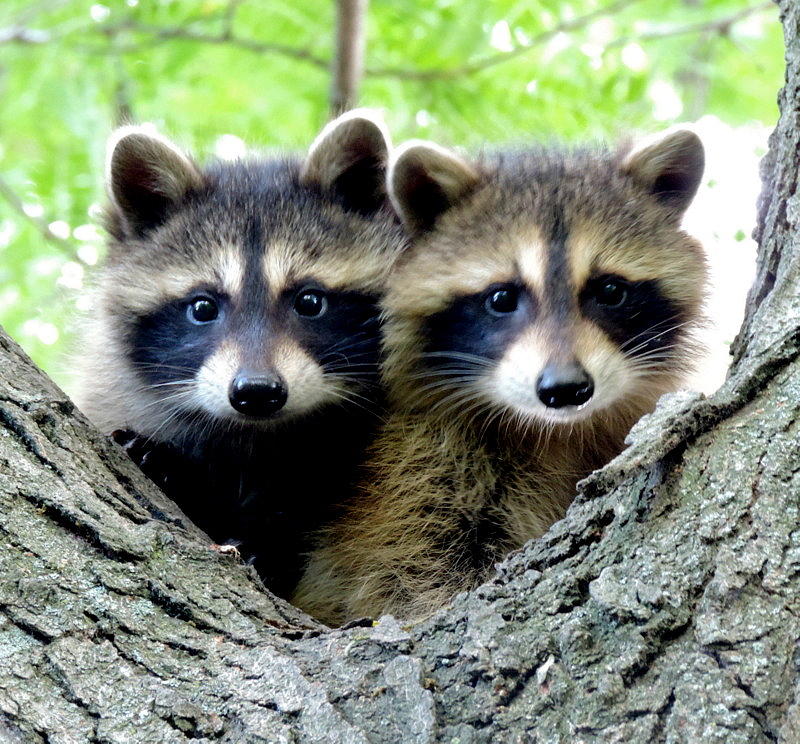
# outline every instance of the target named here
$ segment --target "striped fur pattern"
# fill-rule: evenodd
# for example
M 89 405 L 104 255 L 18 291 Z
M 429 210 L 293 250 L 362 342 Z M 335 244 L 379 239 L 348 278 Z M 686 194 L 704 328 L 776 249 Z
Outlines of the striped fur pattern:
M 269 529 L 292 533 L 295 519 L 316 519 L 328 500 L 342 498 L 377 420 L 375 413 L 382 403 L 376 372 L 380 334 L 378 302 L 391 268 L 406 240 L 385 195 L 385 172 L 390 146 L 384 124 L 370 112 L 359 110 L 341 116 L 322 131 L 305 157 L 250 158 L 201 166 L 160 135 L 141 127 L 123 127 L 110 139 L 107 178 L 110 200 L 106 221 L 110 239 L 107 259 L 98 276 L 93 310 L 88 320 L 80 357 L 79 405 L 103 431 L 131 430 L 154 447 L 168 450 L 173 478 L 165 490 L 218 542 L 229 539 L 244 542 L 247 554 L 264 557 L 255 564 L 268 577 L 275 563 L 291 564 L 300 548 Z M 279 392 L 266 409 L 260 387 L 253 395 L 251 380 Z M 260 406 L 253 416 L 245 406 L 254 402 Z
M 693 133 L 679 130 L 642 145 L 614 150 L 530 150 L 466 160 L 431 143 L 413 142 L 400 146 L 389 168 L 389 194 L 415 242 L 391 280 L 385 300 L 385 377 L 393 412 L 374 444 L 360 494 L 345 505 L 335 521 L 321 533 L 293 601 L 328 624 L 388 612 L 413 620 L 430 614 L 456 594 L 486 579 L 498 559 L 539 535 L 563 515 L 574 495 L 576 482 L 620 453 L 628 429 L 666 392 L 677 389 L 698 353 L 692 333 L 699 323 L 707 270 L 701 246 L 680 229 L 681 216 L 695 194 L 703 169 L 703 147 Z M 561 380 L 557 375 L 580 375 L 581 386 Z

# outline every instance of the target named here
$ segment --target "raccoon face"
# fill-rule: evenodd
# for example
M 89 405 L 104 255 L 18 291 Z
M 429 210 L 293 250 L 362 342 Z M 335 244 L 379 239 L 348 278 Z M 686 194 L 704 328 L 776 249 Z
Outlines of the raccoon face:
M 108 227 L 114 238 L 101 285 L 101 306 L 107 346 L 98 351 L 112 360 L 117 380 L 135 379 L 135 385 L 105 385 L 109 405 L 130 429 L 166 441 L 214 430 L 215 426 L 264 428 L 338 404 L 361 406 L 374 401 L 379 332 L 378 296 L 404 239 L 386 203 L 384 171 L 390 145 L 382 124 L 359 110 L 330 123 L 317 138 L 304 162 L 273 160 L 216 164 L 202 171 L 170 142 L 140 128 L 124 128 L 112 140 L 107 174 L 112 203 Z
M 703 169 L 703 147 L 694 134 L 681 130 L 639 149 L 620 153 L 528 151 L 471 164 L 434 145 L 414 141 L 400 147 L 389 168 L 389 193 L 400 216 L 416 237 L 414 246 L 393 278 L 386 298 L 386 378 L 396 400 L 447 416 L 492 417 L 549 425 L 571 424 L 594 418 L 637 417 L 653 406 L 659 395 L 673 388 L 691 365 L 693 347 L 689 331 L 698 321 L 705 281 L 705 262 L 699 245 L 679 229 L 680 218 L 696 191 Z

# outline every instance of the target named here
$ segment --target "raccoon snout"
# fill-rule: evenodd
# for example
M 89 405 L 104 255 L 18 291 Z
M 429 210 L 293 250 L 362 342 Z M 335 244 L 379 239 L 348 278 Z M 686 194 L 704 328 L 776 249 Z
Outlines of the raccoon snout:
M 537 394 L 542 403 L 549 408 L 562 408 L 568 406 L 581 406 L 590 400 L 594 392 L 594 383 L 592 378 L 586 370 L 576 361 L 567 363 L 551 363 L 545 366 L 536 383 Z
M 260 376 L 241 373 L 232 380 L 229 392 L 229 400 L 232 407 L 238 412 L 248 416 L 257 417 L 267 417 L 279 411 L 287 401 L 288 393 L 284 382 L 280 376 Z

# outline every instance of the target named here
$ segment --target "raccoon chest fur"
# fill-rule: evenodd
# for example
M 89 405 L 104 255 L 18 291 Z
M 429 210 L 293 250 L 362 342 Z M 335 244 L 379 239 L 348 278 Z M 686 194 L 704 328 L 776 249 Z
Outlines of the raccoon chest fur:
M 459 425 L 445 425 L 416 417 L 393 415 L 380 434 L 362 481 L 363 495 L 351 500 L 338 518 L 317 537 L 321 547 L 314 551 L 292 602 L 325 622 L 336 625 L 356 616 L 392 613 L 408 618 L 421 617 L 447 602 L 455 593 L 476 586 L 489 575 L 495 563 L 528 540 L 543 534 L 552 523 L 562 518 L 575 493 L 575 482 L 609 459 L 621 448 L 621 438 L 608 438 L 602 452 L 578 435 L 570 441 L 558 436 L 532 436 L 490 428 L 472 432 Z

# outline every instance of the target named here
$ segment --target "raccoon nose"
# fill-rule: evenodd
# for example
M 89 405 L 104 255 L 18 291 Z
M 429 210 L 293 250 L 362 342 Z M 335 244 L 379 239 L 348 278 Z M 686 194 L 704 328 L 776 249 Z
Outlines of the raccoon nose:
M 229 392 L 229 400 L 232 407 L 239 412 L 246 415 L 256 417 L 267 417 L 275 413 L 283 407 L 286 402 L 288 395 L 284 382 L 279 376 L 252 376 L 245 374 L 239 374 L 232 382 Z
M 568 406 L 579 406 L 590 400 L 594 391 L 594 383 L 587 371 L 578 362 L 571 362 L 564 364 L 547 364 L 538 379 L 536 388 L 539 399 L 549 408 L 560 408 Z

